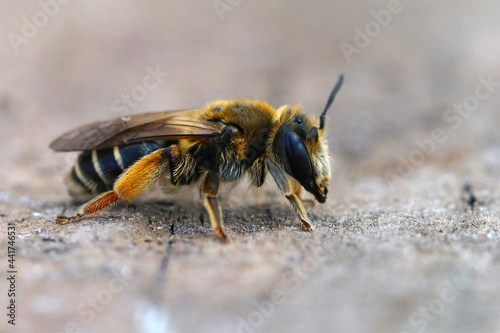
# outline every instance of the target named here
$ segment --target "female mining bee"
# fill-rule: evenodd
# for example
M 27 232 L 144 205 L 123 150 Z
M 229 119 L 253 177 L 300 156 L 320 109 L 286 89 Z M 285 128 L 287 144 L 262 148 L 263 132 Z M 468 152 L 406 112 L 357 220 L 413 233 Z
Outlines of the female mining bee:
M 77 214 L 68 217 L 58 216 L 57 222 L 63 224 L 89 214 L 94 214 L 117 203 L 123 199 L 127 202 L 137 197 L 162 177 L 168 177 L 173 187 L 200 183 L 200 193 L 213 228 L 223 242 L 228 240 L 223 225 L 222 211 L 217 197 L 221 182 L 233 182 L 248 174 L 253 186 L 260 187 L 264 182 L 268 171 L 300 220 L 303 230 L 312 232 L 312 226 L 299 197 L 303 188 L 312 194 L 319 203 L 325 203 L 330 175 L 330 165 L 325 134 L 325 122 L 326 114 L 343 82 L 342 74 L 331 93 L 317 127 L 314 120 L 302 113 L 300 106 L 285 106 L 275 109 L 265 102 L 252 100 L 217 101 L 209 104 L 203 108 L 143 114 L 109 121 L 93 123 L 68 132 L 53 141 L 50 146 L 54 151 L 82 151 L 68 177 L 69 192 L 75 197 L 99 195 L 82 206 Z

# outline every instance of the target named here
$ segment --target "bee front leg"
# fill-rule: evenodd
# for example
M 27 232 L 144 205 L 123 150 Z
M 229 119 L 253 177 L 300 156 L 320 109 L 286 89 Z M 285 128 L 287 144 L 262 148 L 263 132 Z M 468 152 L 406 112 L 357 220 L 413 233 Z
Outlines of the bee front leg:
M 223 220 L 221 208 L 217 197 L 219 189 L 220 183 L 220 178 L 215 172 L 211 171 L 207 171 L 204 175 L 202 181 L 200 190 L 204 205 L 209 215 L 212 226 L 214 230 L 217 234 L 222 242 L 226 243 L 229 241 L 223 227 Z
M 283 194 L 287 199 L 297 217 L 300 219 L 302 225 L 302 229 L 308 232 L 312 232 L 313 228 L 310 222 L 306 212 L 298 195 L 294 193 L 296 191 L 293 187 L 285 174 L 277 164 L 270 160 L 271 159 L 266 158 L 265 162 L 267 167 L 269 171 L 273 177 L 278 187 Z
M 305 198 L 302 196 L 303 188 L 301 184 L 296 180 L 292 178 L 288 179 L 291 185 L 292 191 L 297 197 L 301 199 L 302 204 L 310 206 L 315 206 L 316 202 L 317 201 L 313 199 L 315 198 Z

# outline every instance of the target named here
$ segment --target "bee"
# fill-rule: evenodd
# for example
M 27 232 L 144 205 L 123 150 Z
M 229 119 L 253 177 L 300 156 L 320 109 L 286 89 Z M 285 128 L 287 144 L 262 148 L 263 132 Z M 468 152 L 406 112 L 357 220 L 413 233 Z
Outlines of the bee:
M 326 114 L 343 82 L 341 74 L 319 119 L 319 123 L 303 113 L 300 106 L 282 106 L 276 109 L 264 102 L 255 100 L 215 101 L 202 108 L 141 114 L 109 121 L 98 122 L 77 128 L 64 134 L 51 143 L 50 148 L 56 151 L 82 151 L 67 178 L 69 193 L 75 197 L 95 197 L 80 207 L 79 212 L 72 216 L 57 216 L 57 222 L 63 224 L 103 210 L 123 200 L 127 203 L 140 195 L 162 177 L 167 177 L 172 186 L 184 186 L 198 183 L 203 204 L 209 216 L 212 227 L 222 242 L 227 242 L 228 238 L 224 229 L 222 212 L 218 197 L 221 183 L 237 181 L 247 174 L 252 185 L 258 187 L 262 186 L 269 172 L 301 223 L 303 231 L 311 232 L 313 228 L 300 199 L 302 188 L 311 193 L 318 202 L 325 203 L 331 176 L 325 125 Z

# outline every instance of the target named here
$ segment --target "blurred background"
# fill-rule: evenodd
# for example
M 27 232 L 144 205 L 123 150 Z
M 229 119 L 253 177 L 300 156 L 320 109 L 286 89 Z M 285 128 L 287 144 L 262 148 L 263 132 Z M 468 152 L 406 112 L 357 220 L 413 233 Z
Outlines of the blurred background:
M 0 115 L 4 140 L 2 170 L 8 191 L 35 196 L 53 180 L 54 163 L 67 167 L 73 160 L 47 150 L 48 143 L 64 131 L 84 123 L 153 110 L 162 110 L 201 106 L 212 100 L 246 98 L 265 100 L 273 106 L 301 103 L 308 114 L 318 115 L 322 110 L 329 92 L 340 73 L 345 73 L 345 84 L 328 118 L 329 142 L 339 178 L 356 176 L 358 171 L 366 176 L 383 177 L 400 166 L 418 147 L 414 141 L 430 139 L 435 128 L 442 128 L 446 136 L 416 169 L 424 168 L 433 163 L 460 166 L 479 163 L 485 167 L 496 162 L 498 139 L 496 132 L 499 98 L 498 87 L 457 125 L 457 120 L 444 120 L 445 113 L 474 93 L 481 77 L 500 81 L 497 63 L 500 56 L 498 2 L 444 1 L 431 4 L 412 2 L 359 1 L 349 5 L 333 1 L 216 1 L 144 2 L 139 5 L 132 1 L 111 2 L 61 3 L 29 1 L 6 1 L 1 4 L 2 39 L 1 44 Z M 149 68 L 164 74 L 150 91 L 142 88 Z M 36 170 L 45 177 L 27 177 Z M 123 95 L 132 99 L 126 104 Z
M 437 2 L 399 1 L 269 1 L 253 0 L 165 1 L 93 1 L 19 0 L 0 2 L 0 180 L 0 200 L 4 215 L 12 219 L 47 205 L 54 208 L 51 217 L 69 201 L 62 175 L 72 166 L 75 154 L 54 153 L 48 147 L 50 142 L 65 131 L 88 122 L 128 116 L 139 112 L 197 107 L 218 99 L 260 99 L 275 107 L 285 104 L 302 104 L 306 113 L 319 116 L 340 73 L 345 74 L 345 82 L 327 117 L 328 139 L 335 170 L 330 191 L 333 203 L 323 211 L 340 219 L 342 215 L 410 205 L 423 209 L 446 209 L 453 205 L 465 183 L 470 183 L 483 204 L 498 203 L 500 150 L 498 128 L 500 121 L 500 1 L 441 1 Z M 350 312 L 339 329 L 358 331 L 384 331 L 391 319 L 374 316 L 365 326 Z M 49 319 L 45 322 L 52 331 L 64 329 Z M 30 252 L 21 252 L 30 268 Z M 98 331 L 106 324 L 97 324 L 88 331 Z M 280 331 L 279 321 L 267 327 Z M 319 323 L 315 331 L 324 331 Z M 185 330 L 195 329 L 187 324 Z

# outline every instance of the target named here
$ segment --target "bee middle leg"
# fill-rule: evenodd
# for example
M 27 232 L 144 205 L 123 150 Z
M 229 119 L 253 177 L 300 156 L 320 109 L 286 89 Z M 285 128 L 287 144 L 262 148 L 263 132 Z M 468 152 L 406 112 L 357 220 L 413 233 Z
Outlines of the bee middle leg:
M 289 202 L 294 212 L 299 219 L 302 225 L 302 229 L 308 232 L 312 232 L 313 228 L 305 210 L 299 197 L 296 193 L 297 189 L 292 185 L 285 174 L 278 165 L 276 165 L 272 160 L 266 158 L 265 162 L 267 167 L 269 171 L 273 177 L 280 190 L 285 196 Z
M 217 234 L 223 243 L 227 243 L 229 240 L 224 230 L 223 225 L 223 220 L 221 208 L 217 197 L 220 185 L 220 178 L 215 172 L 211 171 L 206 171 L 202 179 L 201 187 L 200 191 L 206 211 L 208 212 L 212 226 L 214 230 Z

